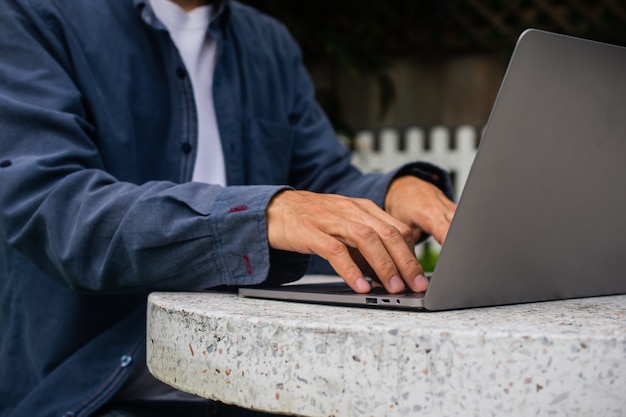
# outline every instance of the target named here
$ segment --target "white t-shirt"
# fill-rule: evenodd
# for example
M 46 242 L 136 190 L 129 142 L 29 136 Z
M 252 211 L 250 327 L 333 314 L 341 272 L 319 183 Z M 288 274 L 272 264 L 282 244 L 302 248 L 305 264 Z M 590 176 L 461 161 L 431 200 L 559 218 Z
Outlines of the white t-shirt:
M 197 153 L 192 180 L 221 185 L 226 185 L 225 163 L 214 109 L 212 85 L 215 65 L 216 45 L 208 30 L 212 9 L 210 5 L 198 7 L 186 13 L 179 5 L 167 0 L 151 0 L 151 5 L 155 14 L 167 29 L 173 42 L 177 48 L 186 68 L 191 81 L 198 117 L 198 134 Z

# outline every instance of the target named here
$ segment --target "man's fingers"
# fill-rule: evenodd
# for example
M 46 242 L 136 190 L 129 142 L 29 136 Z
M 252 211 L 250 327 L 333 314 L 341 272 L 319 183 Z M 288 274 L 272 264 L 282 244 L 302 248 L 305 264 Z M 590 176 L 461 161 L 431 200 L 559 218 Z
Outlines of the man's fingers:
M 379 208 L 369 200 L 357 199 L 350 199 L 344 203 L 355 205 L 359 208 L 350 208 L 352 222 L 343 223 L 347 226 L 352 226 L 353 230 L 344 230 L 341 237 L 346 245 L 355 249 L 354 253 L 358 253 L 357 264 L 367 271 L 369 275 L 378 280 L 391 292 L 402 292 L 407 285 L 412 291 L 425 291 L 424 271 L 415 256 L 414 251 L 415 241 L 411 227 L 394 218 Z
M 373 273 L 390 292 L 401 292 L 406 286 L 415 291 L 423 291 L 423 282 L 419 279 L 424 272 L 414 255 L 411 228 L 390 216 L 368 200 L 358 199 L 296 191 L 285 191 L 275 196 L 267 210 L 268 238 L 272 248 L 316 254 L 328 260 L 338 274 L 357 292 L 367 292 L 370 288 L 364 277 L 361 267 L 371 269 Z M 355 261 L 350 254 L 350 248 L 354 248 L 362 257 L 363 262 Z
M 338 238 L 350 248 L 353 248 L 352 257 L 360 267 L 369 270 L 371 275 L 380 281 L 388 291 L 395 293 L 405 290 L 405 285 L 415 291 L 424 291 L 420 281 L 415 281 L 419 275 L 423 275 L 423 269 L 416 259 L 413 251 L 409 249 L 399 231 L 386 223 L 378 224 L 374 221 L 374 227 L 354 222 L 345 222 L 335 227 L 335 231 L 339 233 Z
M 337 240 L 332 244 L 328 244 L 317 249 L 319 254 L 329 261 L 336 271 L 340 275 L 350 284 L 357 282 L 357 275 L 352 273 L 351 264 L 357 265 L 356 260 L 350 254 L 349 248 L 354 248 L 362 255 L 365 262 L 373 271 L 387 289 L 393 292 L 400 292 L 405 288 L 400 278 L 398 269 L 393 258 L 378 232 L 373 227 L 348 220 L 330 225 L 332 230 L 325 230 L 328 234 L 332 233 Z M 399 245 L 404 248 L 406 244 L 396 231 L 395 245 Z M 344 271 L 348 271 L 348 277 Z
M 395 179 L 388 191 L 385 202 L 385 210 L 394 217 L 411 226 L 414 230 L 414 236 L 419 235 L 421 230 L 431 235 L 440 243 L 444 243 L 446 236 L 457 206 L 445 196 L 442 191 L 432 184 L 411 176 Z
M 399 220 L 382 210 L 371 201 L 364 199 L 353 199 L 351 202 L 358 205 L 361 213 L 361 217 L 353 217 L 353 221 L 358 221 L 373 227 L 384 237 L 388 233 L 394 233 L 396 230 L 402 236 L 407 246 L 411 251 L 414 246 L 416 241 L 414 238 L 412 228 L 407 224 Z
M 339 240 L 326 234 L 321 233 L 313 237 L 314 242 L 312 251 L 328 261 L 338 275 L 357 293 L 366 293 L 370 292 L 371 288 L 361 269 L 350 254 L 350 248 Z
M 425 276 L 421 265 L 415 261 L 417 265 L 417 276 L 414 271 L 403 275 L 402 274 L 404 283 L 412 292 L 424 292 L 428 285 L 428 281 Z M 374 280 L 374 285 L 387 287 L 387 290 L 391 292 L 398 292 L 393 290 L 389 290 L 389 285 L 383 285 L 383 281 L 369 265 L 361 253 L 357 249 L 351 248 L 350 253 L 352 257 L 364 272 Z

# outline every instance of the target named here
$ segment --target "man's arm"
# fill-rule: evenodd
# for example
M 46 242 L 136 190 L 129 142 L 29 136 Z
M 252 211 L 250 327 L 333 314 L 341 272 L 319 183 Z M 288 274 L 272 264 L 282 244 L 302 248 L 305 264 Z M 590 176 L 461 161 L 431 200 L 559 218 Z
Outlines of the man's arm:
M 180 101 L 168 100 L 168 89 L 158 88 L 156 81 L 165 79 L 166 68 L 140 63 L 137 76 L 118 74 L 114 71 L 127 60 L 139 57 L 158 59 L 157 42 L 148 42 L 150 31 L 135 21 L 137 17 L 127 11 L 128 4 L 120 2 L 102 7 L 101 19 L 108 32 L 84 28 L 88 34 L 95 33 L 101 42 L 89 42 L 88 55 L 80 36 L 82 21 L 75 17 L 95 11 L 93 4 L 67 3 L 41 4 L 39 8 L 25 7 L 26 1 L 9 0 L 0 19 L 0 160 L 10 161 L 10 165 L 0 170 L 0 220 L 1 252 L 12 259 L 22 255 L 56 281 L 77 290 L 110 293 L 161 290 L 193 290 L 218 285 L 242 285 L 263 282 L 271 268 L 265 222 L 265 209 L 271 197 L 285 186 L 222 187 L 196 183 L 176 183 L 184 155 L 180 150 L 182 128 L 169 131 L 166 117 Z

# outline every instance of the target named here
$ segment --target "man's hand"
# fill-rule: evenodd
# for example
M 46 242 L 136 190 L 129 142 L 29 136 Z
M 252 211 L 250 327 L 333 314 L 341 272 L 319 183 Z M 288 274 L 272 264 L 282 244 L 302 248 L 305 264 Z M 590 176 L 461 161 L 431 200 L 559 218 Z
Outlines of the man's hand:
M 395 218 L 411 227 L 413 239 L 417 241 L 423 232 L 432 235 L 437 242 L 443 245 L 457 206 L 447 198 L 440 189 L 432 184 L 412 176 L 405 176 L 396 179 L 391 183 L 385 199 L 385 211 Z
M 361 293 L 370 292 L 370 286 L 364 278 L 364 274 L 355 260 L 361 258 L 365 264 L 361 266 L 371 271 L 389 292 L 395 293 L 403 291 L 407 285 L 413 291 L 418 292 L 425 291 L 428 284 L 423 269 L 415 257 L 414 248 L 415 241 L 411 227 L 386 213 L 369 200 L 344 197 L 342 196 L 289 190 L 281 192 L 274 197 L 267 208 L 267 222 L 269 243 L 272 248 L 309 254 L 316 254 L 327 260 L 335 270 L 354 291 Z

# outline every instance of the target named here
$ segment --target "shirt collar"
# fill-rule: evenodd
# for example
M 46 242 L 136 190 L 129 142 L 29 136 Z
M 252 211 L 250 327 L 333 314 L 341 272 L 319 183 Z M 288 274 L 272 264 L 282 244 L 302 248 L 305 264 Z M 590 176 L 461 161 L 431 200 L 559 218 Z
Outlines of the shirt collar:
M 213 6 L 214 4 L 216 10 L 219 10 L 228 3 L 229 3 L 229 0 L 213 0 Z M 137 7 L 143 7 L 149 2 L 146 0 L 133 0 L 133 4 Z
M 158 22 L 151 8 L 148 0 L 132 0 L 133 3 L 136 9 L 140 12 L 142 19 L 151 25 L 155 25 L 155 22 Z M 230 0 L 213 0 L 213 14 L 212 21 L 221 21 L 227 15 L 227 11 L 229 7 Z

